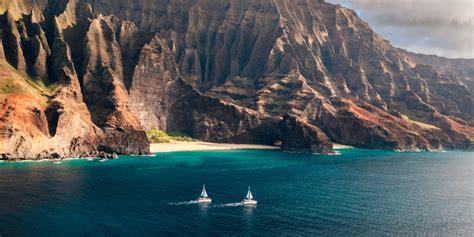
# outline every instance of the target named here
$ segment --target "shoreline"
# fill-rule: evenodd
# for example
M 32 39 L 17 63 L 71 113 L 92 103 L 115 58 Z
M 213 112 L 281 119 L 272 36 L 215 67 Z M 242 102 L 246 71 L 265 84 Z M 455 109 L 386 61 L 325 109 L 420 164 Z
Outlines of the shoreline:
M 277 146 L 260 145 L 252 144 L 239 144 L 223 143 L 201 142 L 189 142 L 173 141 L 169 143 L 150 143 L 150 152 L 153 153 L 171 152 L 188 151 L 202 151 L 225 150 L 253 149 L 263 149 L 278 150 L 281 148 Z M 334 144 L 334 149 L 349 149 L 354 147 L 350 146 L 339 144 Z
M 89 157 L 85 158 L 81 157 L 72 157 L 70 158 L 52 159 L 30 159 L 12 160 L 0 160 L 0 163 L 20 163 L 41 162 L 52 162 L 55 160 L 63 161 L 76 160 L 80 160 L 97 159 L 101 159 L 98 157 Z
M 350 149 L 355 148 L 355 147 L 348 145 L 341 144 L 335 143 L 333 143 L 333 149 Z
M 260 145 L 252 144 L 239 144 L 223 143 L 201 142 L 191 142 L 173 141 L 169 143 L 150 143 L 150 152 L 153 153 L 171 152 L 188 151 L 204 151 L 227 150 L 252 149 L 263 149 L 276 150 L 281 148 L 277 146 Z
M 150 143 L 150 155 L 130 155 L 133 156 L 154 156 L 158 153 L 176 152 L 189 151 L 207 151 L 230 150 L 248 149 L 265 150 L 280 150 L 279 146 L 260 145 L 254 144 L 241 144 L 223 143 L 201 142 L 193 142 L 173 141 L 169 143 Z M 46 162 L 51 162 L 56 159 L 22 159 L 20 160 L 0 160 L 0 163 L 20 163 L 39 162 L 37 163 Z M 337 153 L 328 155 L 338 155 L 339 153 L 337 150 L 351 149 L 356 148 L 352 146 L 334 143 L 333 147 L 336 152 Z M 63 158 L 59 159 L 60 161 L 79 160 L 93 160 L 100 159 L 100 157 L 71 157 L 67 158 Z M 406 152 L 414 152 L 418 153 L 423 152 L 446 152 L 450 150 L 437 150 L 425 151 L 419 150 L 415 151 L 411 150 L 392 150 L 390 151 L 403 153 Z M 464 150 L 456 150 L 459 151 L 466 151 Z
M 207 151 L 230 150 L 254 149 L 267 150 L 278 150 L 282 149 L 278 146 L 274 146 L 253 144 L 236 144 L 228 143 L 198 142 L 193 142 L 173 141 L 169 143 L 150 143 L 150 155 L 153 155 L 155 153 L 178 152 L 185 151 Z M 12 163 L 35 162 L 51 162 L 56 159 L 22 159 L 20 160 L 0 160 L 0 163 Z M 99 159 L 101 157 L 69 157 L 59 159 L 60 161 L 77 160 Z M 338 149 L 350 149 L 355 147 L 339 144 L 334 143 L 333 145 L 335 150 Z

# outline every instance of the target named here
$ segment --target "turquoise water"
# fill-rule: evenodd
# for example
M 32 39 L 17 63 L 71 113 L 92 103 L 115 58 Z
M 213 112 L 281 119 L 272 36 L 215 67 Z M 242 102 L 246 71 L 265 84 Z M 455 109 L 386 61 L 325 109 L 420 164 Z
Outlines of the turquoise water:
M 91 162 L 83 160 L 72 160 L 55 165 L 48 162 L 30 163 L 0 164 L 0 236 L 69 236 L 84 235 L 88 236 L 131 235 L 245 235 L 264 236 L 268 235 L 379 236 L 395 235 L 400 236 L 472 236 L 474 232 L 474 153 L 464 152 L 422 153 L 402 153 L 353 149 L 341 149 L 341 155 L 329 156 L 294 154 L 268 150 L 249 150 L 198 152 L 179 152 L 159 154 L 155 157 L 123 157 L 105 162 Z M 199 195 L 203 182 L 214 202 L 210 205 L 205 206 L 189 202 Z M 245 196 L 248 184 L 252 186 L 253 195 L 259 201 L 256 207 L 246 207 L 236 204 Z

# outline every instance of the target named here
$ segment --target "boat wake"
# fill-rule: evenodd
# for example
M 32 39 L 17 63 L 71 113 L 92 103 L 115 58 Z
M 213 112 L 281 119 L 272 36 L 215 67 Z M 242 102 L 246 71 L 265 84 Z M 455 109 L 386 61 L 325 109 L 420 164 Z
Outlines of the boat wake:
M 167 203 L 170 205 L 177 205 L 175 206 L 184 205 L 188 205 L 197 204 L 198 202 L 193 200 L 193 201 L 178 202 L 174 203 Z
M 172 203 L 168 203 L 168 205 L 178 206 L 187 205 L 200 204 L 196 201 L 193 200 L 191 201 L 178 202 Z M 232 207 L 243 206 L 243 204 L 239 202 L 237 203 L 232 203 L 220 204 L 212 205 L 212 207 Z
M 221 204 L 213 205 L 215 207 L 232 207 L 241 206 L 244 204 L 240 203 L 229 203 L 225 204 Z

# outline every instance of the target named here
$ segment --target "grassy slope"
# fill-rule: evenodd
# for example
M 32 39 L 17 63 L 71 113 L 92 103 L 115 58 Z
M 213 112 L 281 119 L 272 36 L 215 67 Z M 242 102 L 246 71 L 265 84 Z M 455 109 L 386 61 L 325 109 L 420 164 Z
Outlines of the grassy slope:
M 424 129 L 430 129 L 439 130 L 441 129 L 433 125 L 426 123 L 414 120 L 410 118 L 406 115 L 403 114 L 402 116 L 403 120 L 407 121 L 408 122 L 413 123 L 419 126 Z
M 4 60 L 0 60 L 0 99 L 4 99 L 9 95 L 19 94 L 32 96 L 36 98 L 40 101 L 42 105 L 45 105 L 47 101 L 47 96 L 52 96 L 58 87 L 58 84 L 46 85 L 40 80 L 35 80 L 31 78 L 25 73 L 20 72 L 11 66 Z
M 190 141 L 188 142 L 194 141 L 198 141 L 198 140 L 181 133 L 177 132 L 171 132 L 167 133 L 159 130 L 151 130 L 146 132 L 148 138 L 151 143 L 169 143 L 172 141 Z

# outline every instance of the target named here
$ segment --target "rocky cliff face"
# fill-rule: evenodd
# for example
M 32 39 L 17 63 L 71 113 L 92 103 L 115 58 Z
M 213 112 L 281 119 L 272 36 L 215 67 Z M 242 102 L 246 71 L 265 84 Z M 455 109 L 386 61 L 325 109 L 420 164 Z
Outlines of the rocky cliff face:
M 28 1 L 5 2 L 0 5 L 2 31 L 0 95 L 2 100 L 0 127 L 1 153 L 10 153 L 17 157 L 28 157 L 55 152 L 69 156 L 101 150 L 123 153 L 146 153 L 148 144 L 142 130 L 155 129 L 185 132 L 202 140 L 271 144 L 280 139 L 288 150 L 309 148 L 312 152 L 328 152 L 332 149 L 329 140 L 361 147 L 392 149 L 422 149 L 457 148 L 472 149 L 474 137 L 472 82 L 472 60 L 454 60 L 414 54 L 392 46 L 378 35 L 351 10 L 321 1 L 305 0 L 230 0 L 220 1 L 198 0 L 144 1 L 114 0 L 95 0 Z M 37 102 L 33 104 L 22 103 L 23 99 Z M 21 149 L 30 150 L 28 154 L 20 153 Z M 295 119 L 281 119 L 286 114 Z
M 474 91 L 474 59 L 449 59 L 444 57 L 440 57 L 433 55 L 429 55 L 417 54 L 409 52 L 402 50 L 404 52 L 414 58 L 418 64 L 428 65 L 433 67 L 438 73 L 443 74 L 449 77 L 459 79 L 462 83 L 466 85 L 468 89 L 472 92 Z
M 34 10 L 15 19 L 15 14 L 9 11 L 4 12 L 2 16 L 2 44 L 3 52 L 0 59 L 2 68 L 1 89 L 1 115 L 0 127 L 1 153 L 9 159 L 40 159 L 54 157 L 94 156 L 100 151 L 134 154 L 147 153 L 149 148 L 147 139 L 138 121 L 128 110 L 128 95 L 120 76 L 122 65 L 116 65 L 113 43 L 108 37 L 106 26 L 100 27 L 100 23 L 89 22 L 88 33 L 82 40 L 82 55 L 78 57 L 83 60 L 84 70 L 75 66 L 72 47 L 65 31 L 64 23 L 59 20 L 63 16 L 50 15 L 52 9 L 46 8 L 40 17 Z M 94 22 L 106 22 L 100 18 Z
M 319 153 L 328 154 L 333 152 L 332 144 L 326 134 L 317 127 L 312 125 L 309 125 L 304 121 L 294 116 L 288 114 L 284 116 L 280 126 L 281 126 L 282 149 L 290 151 L 299 152 Z
M 206 95 L 272 116 L 281 116 L 288 113 L 305 118 L 328 134 L 345 133 L 345 135 L 329 136 L 335 141 L 366 147 L 377 147 L 393 149 L 435 149 L 443 147 L 456 148 L 470 147 L 472 143 L 472 94 L 466 86 L 468 79 L 462 78 L 462 73 L 469 74 L 468 67 L 454 66 L 459 64 L 458 60 L 422 60 L 422 56 L 414 54 L 395 48 L 377 34 L 351 10 L 319 1 L 224 1 L 217 3 L 208 1 L 164 2 L 148 1 L 145 7 L 124 1 L 112 6 L 107 0 L 93 2 L 93 7 L 98 12 L 115 15 L 137 23 L 142 30 L 157 32 L 167 41 L 184 80 Z M 360 127 L 360 132 L 348 132 L 355 129 L 351 124 Z M 340 100 L 350 101 L 349 106 Z M 367 117 L 360 114 L 372 114 Z M 320 106 L 311 108 L 315 104 Z
M 314 129 L 311 125 L 304 123 L 295 123 L 283 126 L 280 123 L 281 117 L 274 117 L 202 94 L 183 79 L 180 73 L 172 52 L 169 48 L 165 39 L 157 35 L 152 38 L 151 42 L 142 48 L 132 82 L 130 93 L 131 110 L 139 119 L 144 129 L 158 129 L 172 131 L 180 131 L 200 139 L 208 141 L 238 143 L 253 143 L 271 145 L 283 138 L 289 132 L 285 129 Z M 321 131 L 319 136 L 309 139 L 306 143 L 310 144 L 314 142 L 322 143 L 308 151 L 325 153 L 332 151 L 332 143 Z M 282 148 L 288 150 L 295 150 L 291 146 Z M 285 141 L 297 142 L 292 139 L 285 139 Z M 304 139 L 303 137 L 295 136 Z

